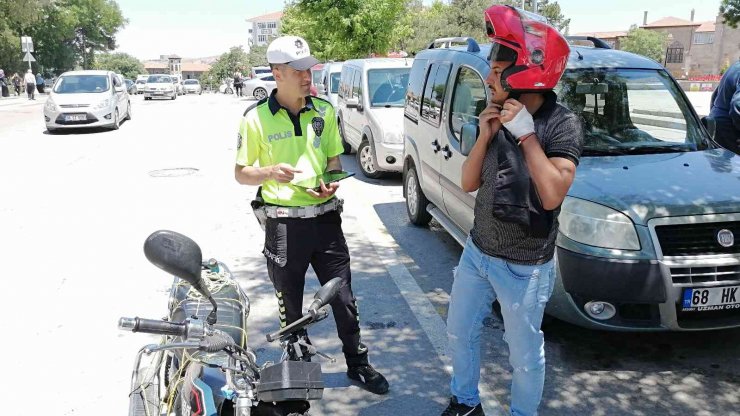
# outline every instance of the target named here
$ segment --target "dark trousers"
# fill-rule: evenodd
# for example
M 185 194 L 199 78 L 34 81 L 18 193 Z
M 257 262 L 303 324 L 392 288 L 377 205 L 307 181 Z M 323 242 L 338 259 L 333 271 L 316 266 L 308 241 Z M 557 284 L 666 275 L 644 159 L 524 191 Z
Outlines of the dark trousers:
M 28 95 L 29 100 L 30 99 L 34 98 L 35 90 L 35 84 L 27 84 L 26 87 L 26 91 Z
M 339 294 L 331 304 L 339 337 L 343 344 L 343 352 L 348 366 L 368 364 L 367 349 L 360 341 L 359 315 L 356 301 L 351 288 L 350 258 L 348 248 L 342 231 L 340 214 L 334 211 L 315 218 L 302 219 L 298 218 L 268 218 L 265 227 L 266 235 L 264 253 L 267 260 L 268 274 L 274 286 L 278 298 L 281 328 L 302 317 L 305 274 L 310 264 L 313 268 L 322 286 L 334 277 L 341 277 L 343 281 Z
M 242 85 L 237 85 L 235 84 L 236 95 L 241 97 L 242 95 Z

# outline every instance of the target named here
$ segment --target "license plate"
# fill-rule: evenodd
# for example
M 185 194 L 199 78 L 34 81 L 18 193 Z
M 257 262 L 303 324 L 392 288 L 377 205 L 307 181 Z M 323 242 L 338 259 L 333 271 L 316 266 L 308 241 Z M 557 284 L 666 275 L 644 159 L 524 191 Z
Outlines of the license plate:
M 682 311 L 687 312 L 716 311 L 740 309 L 740 286 L 728 286 L 724 287 L 702 288 L 690 288 L 684 289 L 682 301 Z
M 69 115 L 65 115 L 65 121 L 82 121 L 86 120 L 86 114 L 73 114 Z

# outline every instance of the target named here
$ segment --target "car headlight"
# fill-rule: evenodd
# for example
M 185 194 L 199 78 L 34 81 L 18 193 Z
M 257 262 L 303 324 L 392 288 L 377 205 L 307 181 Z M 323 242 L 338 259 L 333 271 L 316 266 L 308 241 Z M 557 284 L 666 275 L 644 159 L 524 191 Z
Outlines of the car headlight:
M 107 99 L 103 101 L 102 101 L 94 106 L 93 109 L 95 110 L 99 110 L 108 107 L 110 103 L 110 101 L 111 100 Z
M 58 110 L 57 106 L 51 98 L 48 98 L 45 104 L 45 109 L 48 111 L 53 112 L 57 112 Z
M 575 198 L 566 197 L 562 205 L 559 220 L 559 231 L 565 236 L 577 242 L 587 245 L 611 249 L 632 250 L 640 250 L 640 244 L 635 227 L 630 218 L 622 213 L 602 205 Z
M 388 144 L 402 144 L 403 142 L 403 135 L 399 132 L 392 131 L 388 131 L 384 134 L 382 142 Z

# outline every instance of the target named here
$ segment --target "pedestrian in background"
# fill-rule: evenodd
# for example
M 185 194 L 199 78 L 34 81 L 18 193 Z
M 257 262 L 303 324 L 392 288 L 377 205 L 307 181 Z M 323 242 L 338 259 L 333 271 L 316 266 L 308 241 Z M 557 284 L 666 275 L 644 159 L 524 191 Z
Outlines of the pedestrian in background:
M 20 77 L 18 73 L 14 73 L 13 77 L 11 79 L 13 85 L 15 90 L 16 96 L 20 96 L 22 83 L 23 82 L 21 77 Z
M 235 72 L 234 77 L 234 82 L 235 92 L 237 96 L 241 97 L 242 95 L 243 78 L 240 72 Z
M 37 89 L 40 94 L 44 94 L 45 83 L 44 79 L 40 73 L 36 73 L 36 85 Z
M 36 80 L 31 68 L 29 68 L 26 73 L 24 77 L 24 81 L 26 86 L 26 91 L 28 95 L 28 100 L 35 100 L 35 84 Z
M 713 138 L 719 145 L 737 154 L 740 154 L 740 60 L 731 66 L 730 66 L 721 79 L 719 85 L 711 97 L 710 112 L 708 119 L 712 121 L 713 127 Z
M 4 71 L 0 68 L 0 85 L 1 93 L 2 97 L 9 97 L 8 82 L 8 80 L 5 75 Z

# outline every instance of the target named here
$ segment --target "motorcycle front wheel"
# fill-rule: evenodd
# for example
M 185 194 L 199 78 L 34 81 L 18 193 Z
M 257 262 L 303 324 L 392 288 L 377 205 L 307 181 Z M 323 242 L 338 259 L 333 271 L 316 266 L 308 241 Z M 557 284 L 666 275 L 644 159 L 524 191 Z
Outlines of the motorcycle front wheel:
M 144 367 L 139 367 L 134 390 L 130 393 L 129 416 L 159 416 L 161 411 L 160 378 L 160 374 L 162 359 L 162 353 L 160 352 L 148 363 Z

